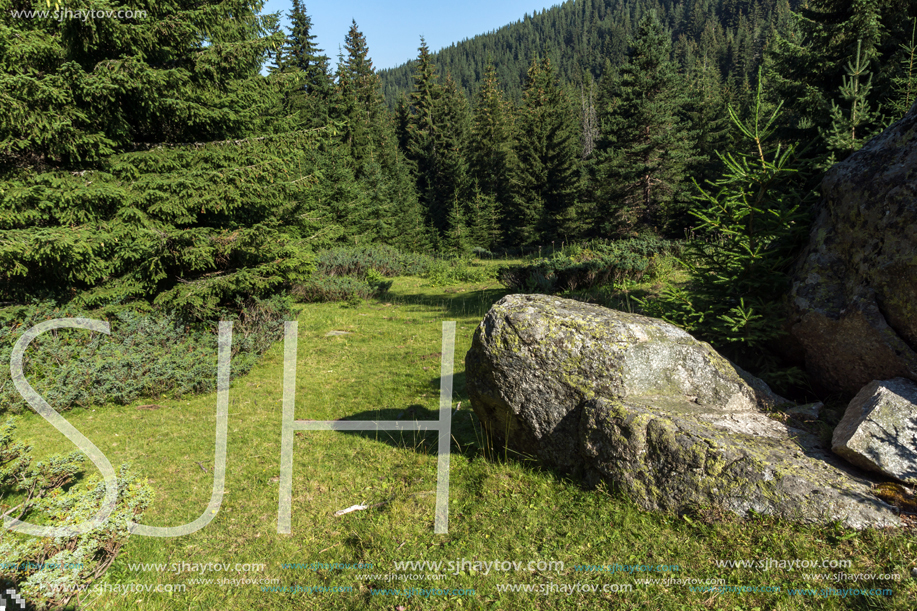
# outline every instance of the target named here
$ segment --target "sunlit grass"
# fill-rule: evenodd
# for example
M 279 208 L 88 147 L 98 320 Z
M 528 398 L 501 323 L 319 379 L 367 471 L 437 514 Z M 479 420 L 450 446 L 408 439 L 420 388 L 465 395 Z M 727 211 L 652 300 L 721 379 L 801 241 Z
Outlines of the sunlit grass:
M 88 609 L 388 609 L 608 609 L 914 609 L 917 584 L 908 574 L 917 561 L 917 544 L 911 534 L 873 531 L 857 534 L 834 527 L 805 527 L 763 518 L 743 521 L 728 516 L 648 514 L 603 489 L 589 490 L 526 461 L 484 450 L 481 428 L 471 412 L 464 386 L 464 359 L 477 323 L 504 291 L 496 282 L 436 288 L 417 278 L 398 278 L 387 297 L 349 308 L 338 304 L 308 304 L 299 315 L 296 415 L 297 419 L 435 419 L 438 405 L 442 321 L 456 320 L 455 382 L 452 459 L 448 535 L 433 535 L 436 470 L 436 438 L 422 434 L 301 432 L 295 436 L 292 535 L 277 534 L 283 344 L 277 342 L 249 374 L 231 383 L 225 494 L 220 512 L 205 529 L 180 538 L 133 537 L 101 582 L 108 584 L 187 584 L 182 593 L 86 593 L 80 603 Z M 114 465 L 128 461 L 151 482 L 157 496 L 142 522 L 170 527 L 192 521 L 206 508 L 212 487 L 216 397 L 212 394 L 176 400 L 148 398 L 128 406 L 100 406 L 65 413 L 68 420 L 102 449 Z M 801 570 L 717 569 L 715 559 L 851 559 L 847 573 L 899 573 L 902 582 L 804 582 Z M 460 572 L 441 580 L 385 581 L 397 560 L 560 561 L 564 571 Z M 19 430 L 42 456 L 73 449 L 69 442 L 33 413 L 20 417 Z M 782 593 L 699 593 L 682 584 L 639 585 L 636 578 L 721 579 L 735 586 L 780 586 Z M 267 565 L 260 573 L 130 571 L 134 563 L 254 563 Z M 498 592 L 501 584 L 599 584 L 598 593 L 548 594 Z M 278 586 L 354 588 L 348 593 L 263 593 L 261 584 L 219 585 L 217 579 L 279 579 Z M 788 596 L 786 588 L 893 588 L 895 596 Z M 677 573 L 610 574 L 575 571 L 575 565 L 680 565 Z M 474 588 L 471 596 L 373 596 L 369 590 L 389 588 Z M 373 563 L 373 570 L 283 570 L 283 563 Z M 601 593 L 601 584 L 629 584 L 634 590 L 624 593 Z M 377 506 L 335 518 L 334 512 L 357 504 Z M 214 579 L 210 585 L 192 584 L 193 579 Z M 141 404 L 157 404 L 159 409 L 137 409 Z M 347 335 L 325 336 L 330 331 L 348 331 Z

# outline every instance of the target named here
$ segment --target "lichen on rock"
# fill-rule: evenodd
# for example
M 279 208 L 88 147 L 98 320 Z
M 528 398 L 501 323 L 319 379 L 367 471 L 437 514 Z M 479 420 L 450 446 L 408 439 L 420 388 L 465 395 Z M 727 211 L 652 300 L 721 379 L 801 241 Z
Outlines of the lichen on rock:
M 917 165 L 917 107 L 827 173 L 821 185 L 822 195 L 808 245 L 798 261 L 788 301 L 790 313 L 788 327 L 793 339 L 803 350 L 806 369 L 817 386 L 830 392 L 841 391 L 851 396 L 873 380 L 903 377 L 917 381 L 917 259 L 917 184 L 913 170 Z
M 899 524 L 892 508 L 871 494 L 867 477 L 854 472 L 819 446 L 815 437 L 767 417 L 766 412 L 788 404 L 761 382 L 679 328 L 660 320 L 545 295 L 510 295 L 497 302 L 480 323 L 466 358 L 466 381 L 473 408 L 494 444 L 535 457 L 558 470 L 593 484 L 603 480 L 622 490 L 645 509 L 676 512 L 692 505 L 718 505 L 745 516 L 751 511 L 809 522 L 838 520 L 853 528 Z

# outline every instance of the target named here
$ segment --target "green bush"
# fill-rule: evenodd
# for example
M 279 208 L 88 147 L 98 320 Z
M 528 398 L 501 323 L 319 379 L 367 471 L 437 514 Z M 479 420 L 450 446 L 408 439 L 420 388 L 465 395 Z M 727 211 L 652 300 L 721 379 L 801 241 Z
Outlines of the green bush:
M 435 260 L 423 276 L 435 286 L 443 286 L 467 282 L 472 283 L 484 282 L 493 278 L 494 272 L 484 266 L 474 264 L 470 259 L 463 258 Z
M 111 156 L 94 169 L 77 172 L 22 169 L 0 175 L 0 300 L 27 304 L 30 297 L 77 303 L 86 310 L 139 299 L 196 320 L 210 319 L 240 296 L 268 297 L 308 278 L 315 268 L 310 237 L 320 227 L 339 233 L 323 201 L 331 179 L 302 180 L 289 178 L 316 165 L 316 149 L 324 133 L 301 132 L 223 143 L 155 148 Z
M 101 524 L 82 535 L 55 538 L 5 535 L 0 540 L 0 580 L 12 583 L 33 609 L 62 609 L 78 591 L 102 576 L 129 538 L 129 522 L 140 522 L 143 513 L 154 497 L 149 485 L 132 475 L 127 465 L 122 465 L 117 476 L 118 497 L 113 512 Z M 92 519 L 102 505 L 106 489 L 104 481 L 96 474 L 74 485 L 85 461 L 81 452 L 55 456 L 32 465 L 31 447 L 12 440 L 16 424 L 9 418 L 0 428 L 0 497 L 18 496 L 19 504 L 9 513 L 14 518 L 53 527 L 71 526 Z
M 501 281 L 507 288 L 519 292 L 538 292 L 548 294 L 586 289 L 627 280 L 638 280 L 647 274 L 653 274 L 655 262 L 662 259 L 661 255 L 680 250 L 680 244 L 653 237 L 645 237 L 616 241 L 596 240 L 584 243 L 567 245 L 556 251 L 551 256 L 537 259 L 529 265 L 501 268 L 498 273 Z
M 434 261 L 431 256 L 415 253 L 406 253 L 387 245 L 378 244 L 358 247 L 338 247 L 320 252 L 317 257 L 317 271 L 319 276 L 338 277 L 349 276 L 362 279 L 366 277 L 369 270 L 374 270 L 386 277 L 403 276 L 423 276 Z
M 85 311 L 69 306 L 57 307 L 52 301 L 8 309 L 0 312 L 0 362 L 7 364 L 0 368 L 0 411 L 20 411 L 26 404 L 12 384 L 9 365 L 12 349 L 22 333 L 42 321 L 58 318 L 107 318 L 111 326 L 109 336 L 80 329 L 61 329 L 42 334 L 29 345 L 22 362 L 28 383 L 56 410 L 66 410 L 76 406 L 110 403 L 126 404 L 140 397 L 173 396 L 212 391 L 216 386 L 218 326 L 216 322 L 188 324 L 176 317 L 156 311 L 148 314 L 127 308 L 109 316 Z M 282 337 L 284 321 L 295 319 L 291 299 L 277 296 L 266 300 L 254 298 L 238 304 L 237 313 L 223 312 L 220 319 L 234 321 L 231 357 L 231 377 L 235 378 L 248 372 L 273 342 Z
M 788 272 L 798 249 L 807 232 L 809 203 L 813 194 L 805 189 L 806 178 L 793 146 L 769 145 L 780 105 L 766 122 L 761 115 L 761 86 L 759 82 L 757 107 L 750 122 L 746 125 L 730 110 L 733 121 L 749 141 L 752 152 L 739 155 L 719 155 L 726 168 L 724 175 L 711 185 L 717 191 L 700 189 L 692 214 L 699 219 L 698 237 L 687 244 L 684 260 L 692 279 L 687 287 L 671 287 L 658 299 L 641 304 L 647 313 L 678 325 L 709 343 L 732 359 L 784 392 L 805 382 L 801 370 L 786 366 L 768 347 L 784 333 L 781 300 L 788 286 Z
M 392 286 L 392 281 L 371 280 L 345 276 L 317 276 L 305 283 L 294 286 L 292 294 L 301 301 L 309 303 L 345 301 L 355 299 L 367 299 L 377 297 L 387 292 Z

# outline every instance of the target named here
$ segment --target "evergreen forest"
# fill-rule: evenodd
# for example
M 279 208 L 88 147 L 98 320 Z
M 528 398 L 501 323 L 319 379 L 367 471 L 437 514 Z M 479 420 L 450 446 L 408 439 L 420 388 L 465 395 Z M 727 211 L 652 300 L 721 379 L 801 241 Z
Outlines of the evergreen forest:
M 59 8 L 44 0 L 0 0 L 0 361 L 9 365 L 24 329 L 52 319 L 74 317 L 111 320 L 124 344 L 68 329 L 35 340 L 23 370 L 55 408 L 130 403 L 140 398 L 212 392 L 216 384 L 216 320 L 233 320 L 236 336 L 229 354 L 233 379 L 253 369 L 304 303 L 335 302 L 351 309 L 374 297 L 381 313 L 394 278 L 419 277 L 434 286 L 491 280 L 514 292 L 562 294 L 659 317 L 682 327 L 794 400 L 815 398 L 804 371 L 780 349 L 789 272 L 809 233 L 823 175 L 909 111 L 917 100 L 917 0 L 571 0 L 433 53 L 421 36 L 414 60 L 388 71 L 373 67 L 372 44 L 353 20 L 336 59 L 317 46 L 308 5 L 290 0 L 287 27 L 258 0 L 141 0 L 130 8 L 145 15 L 112 19 L 56 19 L 34 13 Z M 0 425 L 0 500 L 14 498 L 4 517 L 46 511 L 52 522 L 107 495 L 105 486 L 59 495 L 80 473 L 79 456 L 31 465 L 30 447 L 13 441 L 13 423 Z M 31 562 L 73 552 L 86 560 L 87 571 L 60 578 L 83 584 L 102 576 L 128 538 L 127 526 L 73 542 L 0 541 L 0 556 Z M 120 473 L 119 524 L 143 513 L 153 494 L 125 468 Z M 26 405 L 6 364 L 0 371 L 0 413 L 20 413 Z M 36 594 L 50 573 L 29 573 L 35 608 L 63 608 L 73 597 Z M 645 277 L 660 281 L 653 290 L 632 290 Z M 122 6 L 111 0 L 89 0 L 100 11 Z M 0 581 L 27 579 L 0 569 Z
M 379 72 L 373 66 L 370 44 L 354 20 L 336 62 L 317 46 L 307 6 L 292 0 L 287 32 L 276 15 L 235 0 L 207 0 L 201 5 L 179 1 L 148 6 L 148 19 L 68 20 L 23 18 L 14 2 L 0 16 L 0 301 L 7 306 L 43 300 L 89 309 L 162 308 L 190 320 L 205 320 L 247 301 L 296 292 L 313 296 L 316 254 L 330 248 L 381 246 L 442 257 L 552 252 L 588 241 L 663 240 L 694 253 L 696 278 L 721 278 L 716 287 L 694 282 L 691 296 L 671 294 L 647 307 L 725 346 L 740 332 L 714 328 L 713 320 L 741 320 L 743 343 L 774 289 L 750 277 L 779 283 L 806 228 L 822 173 L 905 113 L 915 99 L 915 2 L 813 0 L 801 6 L 782 0 L 574 0 L 432 54 L 421 36 L 416 59 L 397 69 Z M 739 161 L 763 168 L 760 176 L 741 169 Z M 759 319 L 760 338 L 777 332 Z M 730 309 L 711 316 L 724 294 Z M 751 221 L 756 214 L 774 223 Z

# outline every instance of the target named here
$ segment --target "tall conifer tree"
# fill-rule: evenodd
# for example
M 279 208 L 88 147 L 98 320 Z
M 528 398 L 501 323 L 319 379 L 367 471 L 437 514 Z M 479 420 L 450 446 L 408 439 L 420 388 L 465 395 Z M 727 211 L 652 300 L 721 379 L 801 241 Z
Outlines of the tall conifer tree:
M 621 229 L 632 230 L 636 224 L 661 230 L 670 218 L 684 211 L 689 198 L 688 170 L 696 160 L 694 149 L 696 136 L 683 117 L 687 101 L 684 84 L 670 55 L 670 38 L 652 10 L 641 22 L 627 55 L 627 61 L 620 69 L 614 81 L 605 83 L 601 107 L 604 113 L 601 144 L 597 168 L 600 183 L 606 185 L 600 205 L 605 221 L 603 229 L 606 234 Z
M 440 104 L 443 93 L 425 40 L 422 36 L 414 72 L 414 87 L 410 96 L 402 139 L 406 156 L 413 164 L 418 193 L 427 215 L 434 227 L 441 231 L 447 227 L 448 210 L 442 201 L 442 194 L 438 187 L 438 152 L 437 147 L 442 127 L 437 122 L 437 109 Z
M 288 109 L 297 112 L 305 119 L 304 124 L 313 127 L 321 126 L 327 124 L 333 93 L 333 84 L 330 73 L 328 58 L 313 40 L 317 37 L 312 33 L 312 20 L 300 0 L 292 0 L 292 9 L 288 14 L 291 24 L 290 33 L 276 55 L 275 64 L 271 69 L 271 74 L 292 75 L 293 90 L 286 93 L 286 105 Z
M 471 204 L 475 243 L 486 249 L 492 248 L 507 229 L 503 226 L 502 211 L 510 209 L 513 203 L 511 182 L 515 171 L 514 129 L 512 108 L 504 99 L 493 63 L 489 61 L 485 70 L 485 78 L 476 100 L 470 147 L 470 157 L 477 190 Z
M 513 115 L 511 106 L 504 99 L 493 63 L 487 63 L 485 77 L 475 103 L 474 122 L 472 129 L 471 154 L 474 175 L 483 194 L 493 196 L 502 207 L 510 207 L 512 193 L 510 183 L 515 159 Z
M 374 69 L 365 37 L 354 20 L 345 40 L 346 55 L 341 56 L 336 74 L 337 82 L 334 115 L 343 124 L 341 138 L 348 150 L 356 177 L 362 185 L 364 200 L 352 204 L 361 210 L 359 215 L 366 240 L 381 240 L 414 250 L 424 250 L 430 247 L 429 238 L 407 163 L 398 147 L 394 124 L 384 104 L 378 76 Z
M 518 244 L 531 244 L 541 241 L 558 240 L 571 237 L 576 216 L 575 203 L 579 180 L 577 163 L 580 157 L 578 115 L 568 94 L 560 85 L 549 58 L 545 55 L 543 59 L 535 59 L 530 67 L 520 115 L 516 151 L 518 162 L 516 169 L 514 202 L 508 219 L 508 239 L 515 237 Z
M 403 138 L 407 156 L 414 164 L 418 191 L 432 225 L 444 236 L 453 236 L 463 232 L 451 230 L 454 222 L 466 223 L 467 212 L 464 208 L 472 195 L 472 184 L 468 159 L 468 140 L 470 133 L 470 115 L 467 101 L 450 76 L 440 84 L 425 41 L 422 37 L 414 76 L 414 86 L 406 116 L 399 115 L 398 122 L 405 123 Z M 456 211 L 457 205 L 464 209 Z

